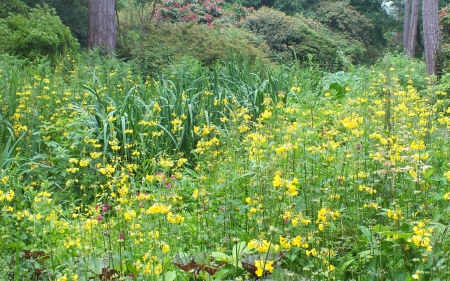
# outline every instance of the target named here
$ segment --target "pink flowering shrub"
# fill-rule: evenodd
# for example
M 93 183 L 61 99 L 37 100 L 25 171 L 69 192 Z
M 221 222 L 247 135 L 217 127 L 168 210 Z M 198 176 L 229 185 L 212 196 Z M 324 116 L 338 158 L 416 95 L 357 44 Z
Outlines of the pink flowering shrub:
M 236 3 L 227 9 L 224 9 L 225 0 L 194 0 L 190 1 L 178 0 L 163 0 L 155 6 L 155 17 L 158 21 L 167 22 L 196 22 L 205 24 L 211 27 L 214 27 L 214 22 L 218 21 L 222 23 L 234 23 L 253 11 L 253 8 L 246 8 Z

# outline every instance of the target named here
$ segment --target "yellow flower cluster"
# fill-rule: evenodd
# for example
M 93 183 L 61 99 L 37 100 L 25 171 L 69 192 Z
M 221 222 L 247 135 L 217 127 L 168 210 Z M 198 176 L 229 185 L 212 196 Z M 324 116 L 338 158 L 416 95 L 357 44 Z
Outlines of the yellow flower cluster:
M 409 242 L 413 242 L 415 246 L 424 248 L 428 251 L 431 251 L 433 247 L 430 244 L 430 237 L 432 237 L 433 228 L 427 228 L 425 227 L 425 223 L 423 221 L 419 221 L 416 226 L 413 227 L 413 231 L 414 233 Z
M 274 178 L 272 183 L 274 187 L 286 187 L 287 189 L 285 193 L 286 195 L 291 196 L 295 196 L 298 194 L 297 187 L 298 183 L 299 183 L 298 179 L 294 177 L 292 180 L 286 180 L 280 177 L 281 173 L 282 172 L 277 171 L 275 174 Z
M 259 277 L 264 276 L 262 275 L 266 272 L 272 273 L 274 269 L 274 261 L 262 260 L 255 260 L 255 266 L 257 269 L 255 273 Z
M 172 205 L 165 205 L 161 203 L 156 203 L 154 204 L 146 210 L 146 214 L 155 214 L 162 213 L 160 214 L 168 213 L 170 212 L 171 206 Z
M 260 253 L 265 253 L 269 250 L 271 243 L 266 240 L 258 240 L 254 239 L 250 241 L 249 240 L 248 246 L 250 250 L 255 249 Z

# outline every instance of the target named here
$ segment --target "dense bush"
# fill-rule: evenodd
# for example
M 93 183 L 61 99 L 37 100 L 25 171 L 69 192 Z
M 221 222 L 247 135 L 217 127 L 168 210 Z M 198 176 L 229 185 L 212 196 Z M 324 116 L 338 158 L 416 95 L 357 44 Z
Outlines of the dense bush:
M 225 29 L 215 28 L 211 28 L 205 25 L 200 25 L 192 22 L 188 23 L 179 22 L 174 24 L 166 23 L 155 25 L 151 24 L 146 26 L 144 30 L 140 31 L 129 32 L 119 40 L 118 44 L 119 52 L 122 56 L 134 58 L 139 62 L 140 68 L 144 73 L 152 75 L 161 72 L 163 68 L 180 59 L 188 57 L 194 58 L 206 66 L 211 65 L 217 60 L 224 59 L 229 55 L 234 54 L 241 60 L 255 61 L 256 58 L 260 58 L 264 61 L 269 62 L 265 55 L 263 42 L 258 48 L 255 44 L 256 39 L 251 43 L 252 36 L 245 31 L 230 27 Z
M 247 7 L 259 8 L 263 6 L 270 7 L 284 12 L 289 15 L 295 15 L 293 14 L 304 12 L 306 8 L 312 3 L 314 3 L 314 0 L 298 0 L 294 1 L 290 0 L 238 0 L 237 2 Z M 233 0 L 229 0 L 228 2 L 234 2 Z
M 246 18 L 240 25 L 245 27 L 257 35 L 262 36 L 271 50 L 271 58 L 278 61 L 283 60 L 283 61 L 295 59 L 306 61 L 312 56 L 314 61 L 331 70 L 340 69 L 343 65 L 343 59 L 336 44 L 324 34 L 317 30 L 312 29 L 304 18 L 286 16 L 285 13 L 264 7 L 258 10 Z
M 0 18 L 5 18 L 9 16 L 9 13 L 24 13 L 27 11 L 27 7 L 24 3 L 19 0 L 12 0 L 8 1 L 4 1 L 0 2 Z
M 2 39 L 0 42 L 0 50 L 10 54 L 33 59 L 44 56 L 47 56 L 52 59 L 67 52 L 76 51 L 79 45 L 76 39 L 72 36 L 69 28 L 63 25 L 61 21 L 54 11 L 47 6 L 38 7 L 25 14 L 12 14 L 5 19 L 0 19 L 0 36 Z
M 365 53 L 369 52 L 369 49 L 372 43 L 370 33 L 373 26 L 371 22 L 363 15 L 354 9 L 346 2 L 327 2 L 323 3 L 319 3 L 315 9 L 315 19 L 327 26 L 335 33 L 339 34 L 343 38 L 350 43 L 346 47 L 353 47 L 356 52 L 352 55 L 355 59 L 354 63 L 360 63 L 364 61 L 368 54 L 361 54 L 361 49 Z
M 212 27 L 214 26 L 214 22 L 227 23 L 234 23 L 244 17 L 253 10 L 244 7 L 236 3 L 232 5 L 227 5 L 227 9 L 224 10 L 225 0 L 210 0 L 194 1 L 172 0 L 164 0 L 156 4 L 155 11 L 155 16 L 157 20 L 165 22 L 193 22 L 204 23 Z

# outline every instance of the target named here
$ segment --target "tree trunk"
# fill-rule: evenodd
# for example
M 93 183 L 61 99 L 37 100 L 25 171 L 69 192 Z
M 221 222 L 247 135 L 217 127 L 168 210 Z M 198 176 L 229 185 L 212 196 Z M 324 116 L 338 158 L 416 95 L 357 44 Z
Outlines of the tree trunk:
M 406 50 L 407 50 L 407 54 L 410 58 L 414 58 L 415 54 L 416 39 L 418 22 L 419 8 L 419 0 L 412 0 L 411 13 L 409 29 L 409 33 L 408 44 Z
M 424 44 L 426 65 L 427 75 L 432 75 L 436 74 L 436 56 L 439 48 L 440 38 L 439 20 L 438 7 L 438 0 L 423 0 L 422 14 L 423 20 L 424 40 Z
M 403 47 L 404 49 L 408 49 L 409 43 L 408 45 L 409 39 L 409 30 L 411 15 L 411 0 L 405 0 L 405 7 L 404 16 L 403 35 Z
M 116 47 L 116 36 L 115 13 L 115 0 L 89 0 L 88 4 L 89 16 L 88 43 L 88 48 L 102 47 L 107 55 L 113 55 L 115 51 Z

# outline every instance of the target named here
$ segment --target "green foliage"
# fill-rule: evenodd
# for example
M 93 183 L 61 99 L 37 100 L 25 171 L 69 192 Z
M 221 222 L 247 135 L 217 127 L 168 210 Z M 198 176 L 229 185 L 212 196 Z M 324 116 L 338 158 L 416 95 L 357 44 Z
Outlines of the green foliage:
M 394 3 L 397 1 L 389 1 L 391 6 L 389 9 L 385 7 L 387 1 L 379 0 L 351 0 L 350 5 L 359 12 L 372 23 L 372 27 L 370 31 L 370 35 L 372 44 L 379 46 L 384 46 L 388 43 L 387 39 L 390 39 L 390 35 L 395 31 L 401 30 L 403 22 L 396 19 L 396 15 L 394 7 L 397 6 L 400 11 L 404 8 L 404 3 Z M 400 4 L 400 6 L 396 5 Z M 388 35 L 389 37 L 385 36 Z
M 73 34 L 77 39 L 81 46 L 87 46 L 87 40 L 88 36 L 87 32 L 88 24 L 88 0 L 22 0 L 21 2 L 25 3 L 29 8 L 33 8 L 37 6 L 37 5 L 42 6 L 47 5 L 55 9 L 56 13 L 59 17 L 64 25 L 68 26 Z
M 441 36 L 442 40 L 441 41 L 441 48 L 438 54 L 437 64 L 438 74 L 443 74 L 450 71 L 450 5 L 448 5 L 442 9 L 439 16 Z
M 246 18 L 240 25 L 245 27 L 257 35 L 261 36 L 270 48 L 271 52 L 271 58 L 278 61 L 294 60 L 297 59 L 301 61 L 310 61 L 311 57 L 313 61 L 319 63 L 324 67 L 333 70 L 343 67 L 343 59 L 339 52 L 339 46 L 318 29 L 311 29 L 306 19 L 298 17 L 294 17 L 286 16 L 285 13 L 264 7 L 258 10 Z
M 46 0 L 45 2 L 54 9 L 61 20 L 63 24 L 69 27 L 74 37 L 76 37 L 81 46 L 87 47 L 88 29 L 88 5 L 87 0 Z
M 75 38 L 71 34 L 70 29 L 63 25 L 59 18 L 51 8 L 45 6 L 31 9 L 30 13 L 11 15 L 4 19 L 0 20 L 0 36 L 3 40 L 0 43 L 0 49 L 4 52 L 22 57 L 34 59 L 45 56 L 54 59 L 58 56 L 71 52 L 76 51 L 79 45 Z
M 367 57 L 371 42 L 371 38 L 370 36 L 373 26 L 369 20 L 364 16 L 351 7 L 348 3 L 339 1 L 340 2 L 322 2 L 317 5 L 315 11 L 315 19 L 327 26 L 335 33 L 339 34 L 342 38 L 348 42 L 345 48 L 347 48 L 347 53 L 354 53 L 351 56 L 355 58 L 354 63 L 360 63 L 367 59 Z M 364 50 L 364 54 L 361 54 L 361 50 Z M 349 50 L 350 47 L 354 50 Z
M 314 1 L 308 0 L 274 0 L 270 1 L 252 0 L 243 0 L 241 1 L 237 1 L 238 3 L 248 7 L 260 8 L 260 7 L 264 6 L 276 9 L 280 11 L 284 12 L 289 15 L 295 15 L 293 14 L 304 12 L 308 7 L 311 3 L 310 2 L 314 3 Z M 231 0 L 226 2 L 232 2 Z
M 157 72 L 161 72 L 164 67 L 182 58 L 190 57 L 200 61 L 203 65 L 210 66 L 218 60 L 224 59 L 229 55 L 234 54 L 241 60 L 247 60 L 251 62 L 255 62 L 256 58 L 260 58 L 264 61 L 269 62 L 265 57 L 265 53 L 260 49 L 265 47 L 262 42 L 258 48 L 256 39 L 252 41 L 252 36 L 246 32 L 233 27 L 224 29 L 210 27 L 193 23 L 184 23 L 180 22 L 171 24 L 147 25 L 143 31 L 135 31 L 124 34 L 118 41 L 118 51 L 124 56 L 133 58 L 137 60 L 143 73 L 153 75 Z
M 18 0 L 11 0 L 9 1 L 4 1 L 0 2 L 0 20 L 1 18 L 5 18 L 10 14 L 8 13 L 18 14 L 22 14 L 26 13 L 27 9 L 27 7 L 22 1 Z
M 300 12 L 304 11 L 304 7 L 305 7 L 308 0 L 293 0 L 295 1 L 289 0 L 278 0 L 274 2 L 274 4 L 273 8 L 284 12 L 289 15 L 293 15 Z

